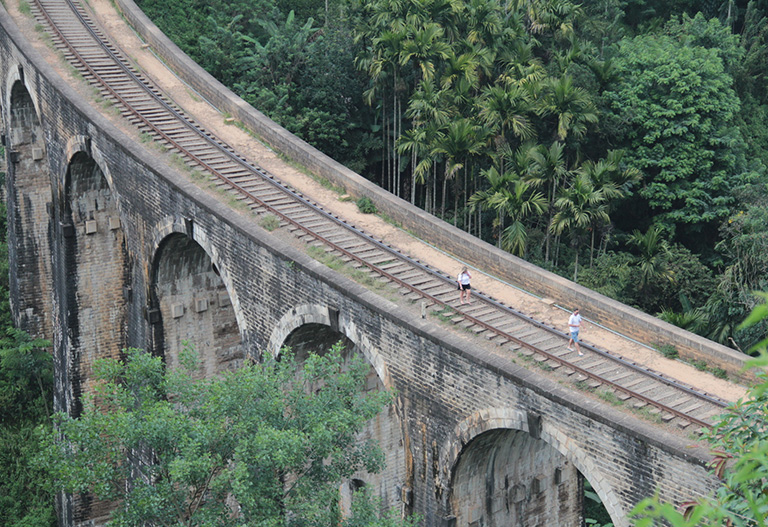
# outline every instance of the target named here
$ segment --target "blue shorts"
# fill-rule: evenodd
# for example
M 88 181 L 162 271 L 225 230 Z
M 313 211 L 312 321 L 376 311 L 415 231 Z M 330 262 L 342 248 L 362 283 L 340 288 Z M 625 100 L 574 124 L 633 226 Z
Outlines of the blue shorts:
M 570 332 L 571 338 L 574 342 L 578 342 L 579 329 L 575 331 L 572 331 Z

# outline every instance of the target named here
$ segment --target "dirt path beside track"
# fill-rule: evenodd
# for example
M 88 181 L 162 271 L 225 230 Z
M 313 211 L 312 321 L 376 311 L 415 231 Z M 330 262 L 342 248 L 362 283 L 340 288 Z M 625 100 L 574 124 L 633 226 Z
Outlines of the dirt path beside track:
M 227 122 L 225 117 L 178 79 L 139 39 L 108 0 L 90 0 L 88 3 L 98 21 L 116 41 L 127 57 L 171 99 L 207 129 L 228 143 L 247 158 L 332 212 L 377 238 L 385 240 L 403 252 L 449 275 L 456 275 L 464 264 L 471 268 L 473 289 L 486 292 L 493 291 L 493 297 L 533 318 L 567 331 L 568 312 L 548 301 L 536 297 L 483 272 L 481 262 L 462 262 L 375 216 L 360 213 L 354 202 L 342 200 L 338 193 L 325 187 L 296 168 L 285 162 L 273 151 L 247 133 Z M 715 377 L 680 361 L 667 359 L 654 350 L 587 321 L 582 326 L 582 336 L 585 341 L 726 400 L 733 401 L 745 395 L 744 387 Z M 94 102 L 93 90 L 84 84 L 83 80 L 73 76 L 58 54 L 45 44 L 34 27 L 34 20 L 19 14 L 16 2 L 10 2 L 7 8 L 23 32 L 52 66 L 77 90 L 121 129 L 133 137 L 139 138 L 138 131 L 111 111 Z M 562 306 L 569 309 L 583 306 Z

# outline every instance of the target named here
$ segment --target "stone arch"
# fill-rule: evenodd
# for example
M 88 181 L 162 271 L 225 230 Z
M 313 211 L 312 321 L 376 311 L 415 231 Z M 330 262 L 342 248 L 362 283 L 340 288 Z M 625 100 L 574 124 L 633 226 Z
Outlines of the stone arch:
M 351 516 L 352 510 L 352 498 L 355 492 L 362 490 L 366 485 L 366 483 L 360 479 L 352 478 L 341 483 L 340 488 L 339 508 L 341 513 L 344 518 Z
M 627 526 L 626 515 L 620 504 L 620 500 L 589 454 L 568 438 L 567 434 L 548 422 L 536 423 L 538 419 L 519 410 L 498 408 L 491 408 L 476 412 L 457 425 L 441 449 L 440 472 L 438 486 L 442 492 L 445 510 L 457 517 L 457 524 L 470 525 L 481 517 L 484 511 L 470 511 L 471 507 L 465 507 L 464 511 L 457 510 L 457 487 L 468 485 L 468 481 L 456 481 L 462 460 L 472 462 L 467 453 L 472 447 L 490 448 L 503 442 L 516 441 L 529 451 L 544 452 L 545 447 L 554 451 L 592 484 L 593 490 L 597 493 L 615 525 L 621 527 Z M 552 474 L 530 478 L 526 490 L 529 494 L 534 486 L 539 491 L 553 483 L 562 484 L 569 476 L 567 467 L 556 466 Z M 508 485 L 507 504 L 520 497 L 521 488 Z M 578 526 L 577 518 L 568 523 L 562 518 L 548 518 L 550 524 Z M 484 518 L 482 524 L 487 526 L 494 525 Z M 507 525 L 516 525 L 507 518 L 503 523 Z M 527 437 L 542 443 L 537 446 Z M 561 463 L 556 458 L 550 467 Z M 571 484 L 571 489 L 578 485 Z
M 146 318 L 152 327 L 153 340 L 151 347 L 153 352 L 162 356 L 170 367 L 178 365 L 179 354 L 187 340 L 197 351 L 201 361 L 200 377 L 206 377 L 240 365 L 244 357 L 243 345 L 234 303 L 220 270 L 209 253 L 197 240 L 208 240 L 201 235 L 200 228 L 194 228 L 195 237 L 189 235 L 193 230 L 192 221 L 166 223 L 164 231 L 170 231 L 157 245 L 151 268 L 151 288 Z
M 248 324 L 240 304 L 239 298 L 228 268 L 215 245 L 211 243 L 206 232 L 190 218 L 177 216 L 164 218 L 152 230 L 152 241 L 151 254 L 157 255 L 159 249 L 168 236 L 177 233 L 186 235 L 200 245 L 209 257 L 213 267 L 223 282 L 230 299 L 241 335 L 244 335 L 248 328 Z
M 271 335 L 267 347 L 267 351 L 275 355 L 279 353 L 283 345 L 296 330 L 303 326 L 311 324 L 330 328 L 336 331 L 354 344 L 372 366 L 384 386 L 388 388 L 393 387 L 392 380 L 385 362 L 363 331 L 360 331 L 355 323 L 335 308 L 327 305 L 313 304 L 301 304 L 294 307 L 282 315 Z
M 7 173 L 9 238 L 10 292 L 12 312 L 17 325 L 34 336 L 54 340 L 53 321 L 54 317 L 50 236 L 51 226 L 49 212 L 54 195 L 45 145 L 45 138 L 37 106 L 24 81 L 23 69 L 19 66 L 9 75 L 7 95 L 8 121 L 6 154 L 9 162 Z
M 126 344 L 128 300 L 125 293 L 130 283 L 126 243 L 119 214 L 117 197 L 113 192 L 100 166 L 90 154 L 89 142 L 80 138 L 70 142 L 72 148 L 63 183 L 63 197 L 59 212 L 61 274 L 59 300 L 67 332 L 66 345 L 75 414 L 79 411 L 80 395 L 89 389 L 94 360 L 106 357 L 117 357 Z
M 365 357 L 372 368 L 366 382 L 366 390 L 394 387 L 385 361 L 377 348 L 352 319 L 331 306 L 318 304 L 302 304 L 291 308 L 283 314 L 271 334 L 267 349 L 268 353 L 277 354 L 285 343 L 295 343 L 294 335 L 301 339 L 307 336 L 320 336 L 315 342 L 320 352 L 327 344 L 343 340 L 351 346 L 346 350 L 349 354 L 357 353 Z M 406 444 L 407 440 L 402 415 L 402 402 L 397 398 L 394 404 L 385 409 L 365 427 L 360 439 L 372 438 L 376 440 L 384 452 L 386 468 L 379 474 L 355 474 L 350 482 L 356 489 L 365 485 L 379 490 L 383 509 L 402 505 L 402 489 L 408 485 Z M 346 489 L 340 489 L 340 504 L 349 497 Z

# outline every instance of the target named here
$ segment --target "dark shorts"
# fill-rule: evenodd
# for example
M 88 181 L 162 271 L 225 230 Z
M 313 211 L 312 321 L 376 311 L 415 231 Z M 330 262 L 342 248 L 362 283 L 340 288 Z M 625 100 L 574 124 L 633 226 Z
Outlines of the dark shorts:
M 471 289 L 471 285 L 469 284 L 460 284 L 461 291 L 462 290 L 469 290 Z

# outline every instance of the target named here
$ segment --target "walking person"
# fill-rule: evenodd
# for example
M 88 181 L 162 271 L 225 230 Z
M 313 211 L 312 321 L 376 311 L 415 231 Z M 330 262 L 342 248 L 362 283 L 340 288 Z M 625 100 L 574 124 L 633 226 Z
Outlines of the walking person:
M 470 300 L 471 288 L 470 282 L 471 276 L 467 269 L 467 267 L 463 267 L 457 278 L 458 288 L 460 292 L 460 304 L 471 304 Z
M 582 356 L 583 354 L 580 349 L 579 338 L 579 332 L 582 319 L 581 315 L 579 313 L 579 309 L 577 309 L 570 315 L 568 324 L 569 328 L 570 338 L 567 349 L 570 351 L 574 351 L 571 346 L 575 344 L 578 355 Z

